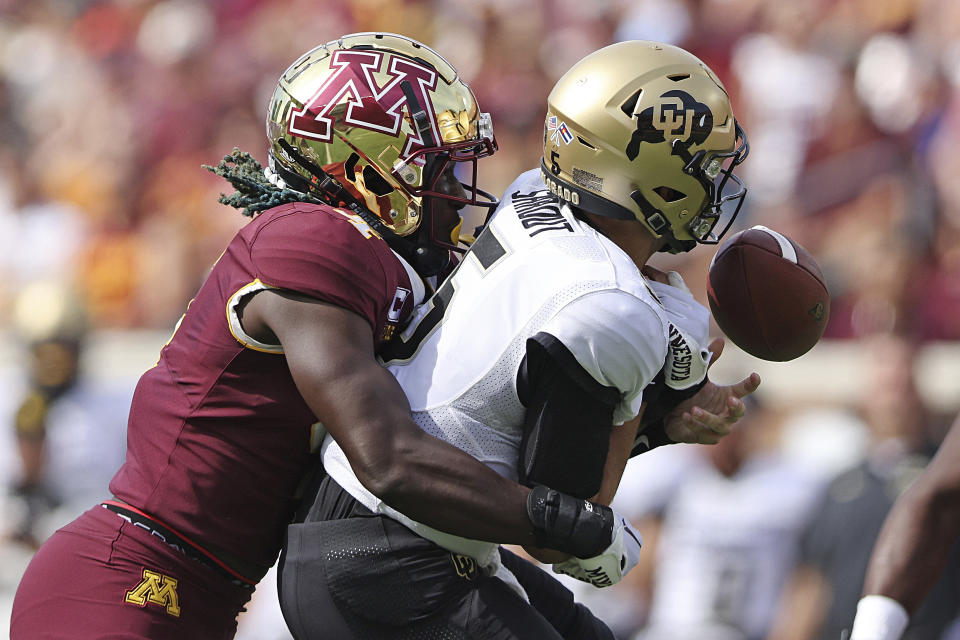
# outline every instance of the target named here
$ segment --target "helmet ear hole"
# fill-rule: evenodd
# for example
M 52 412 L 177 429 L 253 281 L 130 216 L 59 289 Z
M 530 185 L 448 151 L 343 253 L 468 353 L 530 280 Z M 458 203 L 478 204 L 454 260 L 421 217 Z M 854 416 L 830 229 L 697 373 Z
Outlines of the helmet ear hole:
M 384 196 L 389 195 L 394 189 L 371 165 L 366 165 L 363 170 L 364 184 L 371 192 L 378 196 Z
M 654 192 L 662 199 L 666 202 L 675 202 L 686 197 L 686 194 L 667 186 L 660 186 L 653 189 Z
M 582 137 L 581 136 L 577 136 L 577 141 L 578 139 L 579 143 L 588 148 L 592 150 L 596 151 L 597 147 L 586 140 Z

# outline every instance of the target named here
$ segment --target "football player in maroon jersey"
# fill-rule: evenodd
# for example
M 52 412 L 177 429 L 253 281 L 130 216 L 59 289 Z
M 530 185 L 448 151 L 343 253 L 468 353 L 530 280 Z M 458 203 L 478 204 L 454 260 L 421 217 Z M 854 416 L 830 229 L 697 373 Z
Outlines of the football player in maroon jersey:
M 489 116 L 481 112 L 470 89 L 444 59 L 418 42 L 387 34 L 351 35 L 308 52 L 284 73 L 269 106 L 270 163 L 263 176 L 240 175 L 256 161 L 237 154 L 220 168 L 241 191 L 226 199 L 255 217 L 232 240 L 189 306 L 155 366 L 141 377 L 129 414 L 127 459 L 110 484 L 112 496 L 53 535 L 36 554 L 18 588 L 11 621 L 11 638 L 232 638 L 237 615 L 277 555 L 296 504 L 297 486 L 312 463 L 311 448 L 329 431 L 343 446 L 364 483 L 391 505 L 439 528 L 483 538 L 522 543 L 535 539 L 524 505 L 528 490 L 503 478 L 458 449 L 424 434 L 410 419 L 406 398 L 393 377 L 376 363 L 375 353 L 428 292 L 422 279 L 441 275 L 458 240 L 460 207 L 484 203 L 486 195 L 476 188 L 476 161 L 496 150 Z M 457 165 L 472 169 L 473 183 L 463 186 L 452 173 Z M 435 509 L 435 504 L 456 504 L 456 509 Z

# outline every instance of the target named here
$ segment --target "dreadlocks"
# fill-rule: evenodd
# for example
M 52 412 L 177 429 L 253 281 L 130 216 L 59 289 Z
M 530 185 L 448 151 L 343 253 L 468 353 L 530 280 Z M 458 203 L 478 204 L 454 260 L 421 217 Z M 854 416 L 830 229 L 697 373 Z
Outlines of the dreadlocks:
M 308 194 L 286 188 L 281 188 L 272 183 L 264 173 L 262 165 L 248 153 L 235 148 L 232 152 L 224 157 L 215 168 L 204 164 L 204 168 L 226 179 L 237 190 L 230 195 L 220 194 L 218 202 L 239 209 L 246 216 L 251 217 L 263 211 L 284 204 L 295 202 L 303 202 L 340 206 L 345 200 L 330 196 L 338 202 L 329 202 Z M 346 206 L 367 223 L 397 253 L 410 263 L 422 275 L 435 275 L 447 263 L 448 251 L 439 247 L 429 248 L 422 236 L 426 227 L 421 227 L 420 238 L 398 236 L 373 213 L 365 209 L 358 202 Z M 337 185 L 344 197 L 349 197 L 348 193 Z
M 286 188 L 281 189 L 268 181 L 264 174 L 262 165 L 247 152 L 243 152 L 235 147 L 231 153 L 225 156 L 216 167 L 203 164 L 204 168 L 226 179 L 237 191 L 229 195 L 221 194 L 217 201 L 223 204 L 242 210 L 243 215 L 251 217 L 258 213 L 276 206 L 293 202 L 303 202 L 322 203 L 322 201 L 309 195 Z

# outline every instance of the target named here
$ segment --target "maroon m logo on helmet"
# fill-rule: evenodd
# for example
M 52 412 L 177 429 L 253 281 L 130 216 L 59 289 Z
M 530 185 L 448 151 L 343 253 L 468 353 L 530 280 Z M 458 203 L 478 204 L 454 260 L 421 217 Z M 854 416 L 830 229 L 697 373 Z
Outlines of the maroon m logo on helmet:
M 399 136 L 403 119 L 402 108 L 408 101 L 401 87 L 403 82 L 409 82 L 420 104 L 429 116 L 434 140 L 440 139 L 430 93 L 437 85 L 437 74 L 435 70 L 400 56 L 389 56 L 389 64 L 386 72 L 391 78 L 380 88 L 373 74 L 381 71 L 385 54 L 378 51 L 339 50 L 333 53 L 330 65 L 333 72 L 301 109 L 292 111 L 288 126 L 288 133 L 329 143 L 333 141 L 334 119 L 339 118 L 347 125 Z M 414 126 L 413 133 L 408 136 L 401 156 L 408 157 L 413 150 L 424 147 L 424 141 Z M 345 101 L 346 108 L 335 113 L 334 109 Z

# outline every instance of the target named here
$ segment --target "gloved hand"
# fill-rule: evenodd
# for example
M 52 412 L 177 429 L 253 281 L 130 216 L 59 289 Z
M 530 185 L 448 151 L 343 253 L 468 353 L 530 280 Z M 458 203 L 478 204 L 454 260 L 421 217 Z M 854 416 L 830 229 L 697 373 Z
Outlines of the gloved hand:
M 642 544 L 641 534 L 624 518 L 614 512 L 616 524 L 612 543 L 599 555 L 584 559 L 573 557 L 565 561 L 551 565 L 554 572 L 568 575 L 597 587 L 606 587 L 617 583 L 637 564 Z

